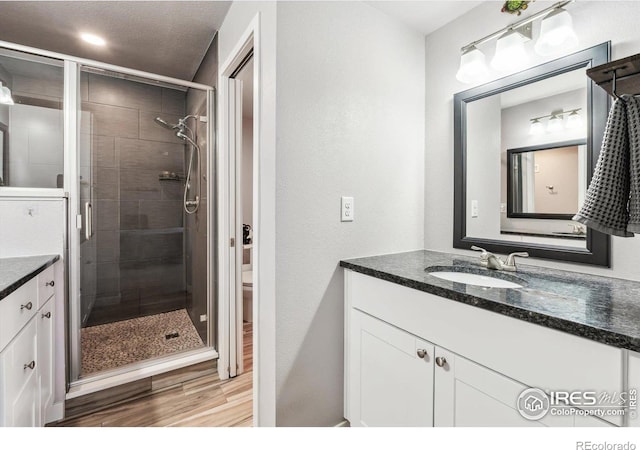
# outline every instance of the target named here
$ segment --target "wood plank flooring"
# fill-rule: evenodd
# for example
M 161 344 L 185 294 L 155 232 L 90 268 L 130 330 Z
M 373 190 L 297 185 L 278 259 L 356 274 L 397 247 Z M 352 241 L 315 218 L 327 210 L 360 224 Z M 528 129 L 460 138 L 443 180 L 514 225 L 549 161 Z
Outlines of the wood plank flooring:
M 217 373 L 204 376 L 160 389 L 150 394 L 141 396 L 109 407 L 96 412 L 59 423 L 58 426 L 73 427 L 115 427 L 119 426 L 134 427 L 168 426 L 205 427 L 225 426 L 230 427 L 244 427 L 253 425 L 253 392 L 252 351 L 253 347 L 252 324 L 244 323 L 244 361 L 245 372 L 240 376 L 224 381 L 219 380 Z

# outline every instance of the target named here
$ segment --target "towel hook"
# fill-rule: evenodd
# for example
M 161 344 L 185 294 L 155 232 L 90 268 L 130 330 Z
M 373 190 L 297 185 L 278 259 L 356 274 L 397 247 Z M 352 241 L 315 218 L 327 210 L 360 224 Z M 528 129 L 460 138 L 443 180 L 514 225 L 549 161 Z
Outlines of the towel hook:
M 627 66 L 624 66 L 613 69 L 612 69 L 604 73 L 612 73 L 612 89 L 611 94 L 616 98 L 624 101 L 620 95 L 618 95 L 617 90 L 617 70 L 622 70 L 626 69 Z

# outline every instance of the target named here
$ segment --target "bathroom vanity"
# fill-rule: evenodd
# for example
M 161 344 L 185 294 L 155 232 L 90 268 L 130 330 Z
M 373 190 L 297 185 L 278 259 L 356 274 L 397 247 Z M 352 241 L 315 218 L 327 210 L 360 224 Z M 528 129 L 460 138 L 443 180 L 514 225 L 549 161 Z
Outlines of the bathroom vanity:
M 62 322 L 61 305 L 62 265 L 58 255 L 52 256 L 38 256 L 0 259 L 0 426 L 42 426 L 47 423 L 63 418 L 64 401 L 56 402 L 56 393 L 64 392 L 64 356 L 60 365 L 55 330 Z
M 353 426 L 636 426 L 640 424 L 628 399 L 621 409 L 615 396 L 640 386 L 640 331 L 640 283 L 629 281 L 519 265 L 516 273 L 499 272 L 480 267 L 477 258 L 427 251 L 405 253 L 349 260 L 339 263 L 345 269 L 345 416 Z M 547 414 L 539 420 L 527 420 L 517 409 L 518 396 L 527 388 L 539 388 L 549 393 L 562 391 L 607 393 L 615 398 L 607 403 L 612 415 L 599 416 Z M 486 277 L 515 283 L 515 288 L 487 287 L 435 277 L 438 272 L 470 274 L 469 281 Z M 587 402 L 577 400 L 572 405 L 584 411 Z

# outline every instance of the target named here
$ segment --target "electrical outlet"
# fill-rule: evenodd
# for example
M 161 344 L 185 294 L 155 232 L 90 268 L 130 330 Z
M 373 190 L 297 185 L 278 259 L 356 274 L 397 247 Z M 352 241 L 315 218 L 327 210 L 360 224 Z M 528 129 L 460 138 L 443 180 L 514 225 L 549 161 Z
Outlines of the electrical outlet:
M 207 321 L 207 317 L 204 313 L 203 315 L 200 315 L 200 322 L 205 322 Z
M 471 205 L 471 217 L 473 218 L 477 218 L 479 214 L 479 209 L 478 200 L 472 200 Z
M 341 197 L 341 222 L 350 222 L 354 220 L 354 197 Z

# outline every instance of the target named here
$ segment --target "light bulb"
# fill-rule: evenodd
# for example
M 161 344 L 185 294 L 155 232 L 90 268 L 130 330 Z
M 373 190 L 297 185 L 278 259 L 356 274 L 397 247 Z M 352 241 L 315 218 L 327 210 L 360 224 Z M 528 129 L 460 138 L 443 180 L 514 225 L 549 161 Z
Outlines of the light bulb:
M 540 119 L 532 119 L 531 122 L 529 134 L 534 135 L 539 135 L 543 133 L 544 133 L 544 125 L 538 120 Z
M 486 61 L 485 55 L 478 49 L 474 45 L 464 51 L 461 57 L 460 66 L 458 71 L 456 74 L 456 78 L 463 83 L 474 84 L 487 80 L 490 76 Z
M 524 46 L 524 37 L 518 32 L 514 30 L 510 30 L 500 37 L 496 43 L 496 51 L 491 63 L 492 68 L 501 71 L 507 71 L 520 68 L 527 64 L 529 59 Z
M 554 114 L 549 120 L 548 122 L 547 129 L 548 132 L 553 133 L 558 132 L 563 130 L 563 122 L 562 115 L 556 115 Z
M 574 109 L 569 115 L 567 118 L 566 128 L 571 129 L 576 129 L 581 127 L 582 125 L 582 118 L 580 114 L 576 111 Z
M 540 35 L 534 47 L 537 53 L 544 56 L 551 55 L 572 50 L 578 46 L 578 39 L 574 31 L 571 16 L 565 9 L 558 8 L 547 15 L 541 22 Z

